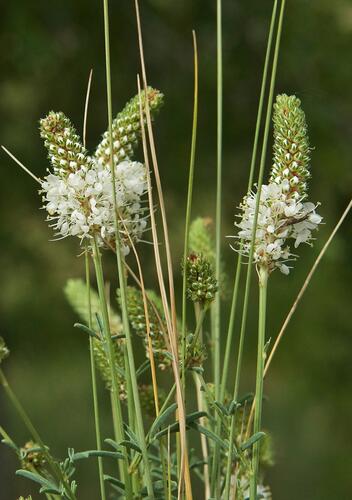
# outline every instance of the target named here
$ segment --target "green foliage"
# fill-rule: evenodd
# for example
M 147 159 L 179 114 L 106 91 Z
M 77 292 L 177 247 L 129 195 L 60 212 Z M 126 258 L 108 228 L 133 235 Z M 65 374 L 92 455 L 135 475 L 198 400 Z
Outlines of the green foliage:
M 163 370 L 171 366 L 171 358 L 165 340 L 167 334 L 167 330 L 163 311 L 160 298 L 151 290 L 146 290 L 148 320 L 153 351 L 158 367 Z M 144 340 L 145 350 L 147 358 L 149 358 L 149 354 L 147 332 L 147 320 L 145 314 L 145 310 L 142 291 L 130 285 L 127 289 L 127 302 L 129 321 L 134 332 Z
M 140 114 L 140 109 L 139 94 L 131 99 L 113 121 L 112 127 L 113 145 L 113 153 L 114 161 L 117 163 L 127 158 L 132 158 L 139 139 L 141 135 Z M 145 90 L 141 94 L 141 99 L 143 110 L 146 103 L 146 93 L 148 101 L 151 117 L 155 116 L 155 113 L 159 110 L 163 103 L 163 94 L 149 86 L 145 94 Z M 105 131 L 103 138 L 96 150 L 95 155 L 96 159 L 103 165 L 108 165 L 110 161 L 110 144 L 109 131 Z M 143 118 L 146 123 L 146 116 L 144 113 Z
M 87 288 L 85 283 L 79 279 L 71 279 L 66 283 L 65 290 L 65 294 L 67 299 L 71 306 L 81 319 L 89 325 L 90 317 L 87 296 Z M 94 338 L 93 341 L 93 346 L 95 361 L 100 374 L 105 384 L 107 389 L 111 390 L 111 372 L 108 357 L 105 350 L 103 342 Z M 121 370 L 124 366 L 123 341 L 119 340 L 113 340 L 114 351 L 114 355 L 118 376 L 118 382 L 120 389 L 120 395 L 121 399 L 125 399 L 125 381 Z M 92 329 L 98 334 L 100 330 L 97 317 L 101 316 L 101 309 L 98 295 L 92 288 L 90 292 Z M 122 332 L 122 323 L 119 315 L 109 306 L 109 315 L 111 335 L 120 335 Z
M 310 176 L 309 170 L 310 156 L 310 150 L 305 115 L 301 107 L 301 102 L 295 95 L 289 96 L 283 94 L 277 96 L 274 106 L 273 120 L 274 124 L 274 144 L 273 148 L 274 152 L 273 163 L 270 179 L 270 181 L 281 182 L 287 180 L 289 184 L 289 191 L 293 193 L 297 192 L 299 197 L 305 197 L 307 193 L 307 181 Z

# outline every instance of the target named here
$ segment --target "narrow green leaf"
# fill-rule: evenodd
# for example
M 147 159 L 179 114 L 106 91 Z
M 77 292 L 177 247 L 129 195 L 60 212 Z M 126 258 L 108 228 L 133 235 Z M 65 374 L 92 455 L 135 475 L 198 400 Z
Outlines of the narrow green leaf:
M 165 409 L 165 411 L 158 416 L 153 423 L 150 429 L 150 438 L 152 439 L 157 429 L 161 427 L 161 423 L 162 425 L 172 413 L 174 413 L 177 408 L 177 403 L 172 403 L 169 407 Z
M 75 322 L 74 327 L 79 329 L 83 331 L 89 335 L 90 336 L 99 340 L 101 340 L 101 339 L 98 334 L 85 325 L 80 323 L 76 323 Z
M 75 453 L 72 457 L 73 462 L 74 461 L 91 457 L 100 457 L 104 458 L 104 457 L 116 459 L 124 459 L 124 457 L 122 453 L 109 451 L 101 450 L 91 450 L 87 451 Z
M 124 446 L 125 448 L 132 449 L 136 451 L 141 454 L 142 452 L 140 447 L 135 443 L 131 441 L 125 440 L 120 443 L 120 446 Z
M 188 426 L 190 427 L 204 435 L 208 438 L 215 442 L 222 448 L 226 450 L 228 450 L 228 444 L 218 437 L 215 433 L 195 422 L 193 422 Z
M 40 475 L 39 474 L 28 471 L 26 470 L 20 469 L 16 471 L 16 475 L 20 476 L 33 481 L 39 484 L 44 487 L 48 488 L 57 489 L 56 485 Z
M 137 379 L 146 371 L 148 370 L 150 366 L 150 363 L 149 358 L 142 363 L 136 371 L 136 375 Z
M 125 486 L 123 482 L 112 476 L 104 474 L 104 480 L 108 482 L 116 488 L 120 493 L 125 494 Z
M 257 433 L 253 435 L 244 443 L 240 446 L 241 451 L 243 451 L 251 447 L 253 444 L 257 442 L 261 439 L 266 435 L 264 432 L 257 432 Z

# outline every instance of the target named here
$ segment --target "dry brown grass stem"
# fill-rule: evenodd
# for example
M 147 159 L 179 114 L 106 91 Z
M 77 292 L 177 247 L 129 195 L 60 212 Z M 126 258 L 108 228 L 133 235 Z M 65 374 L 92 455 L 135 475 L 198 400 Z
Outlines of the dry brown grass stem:
M 177 340 L 174 334 L 173 323 L 171 319 L 168 303 L 161 262 L 154 210 L 154 206 L 151 181 L 148 151 L 143 116 L 140 79 L 138 75 L 137 79 L 138 91 L 140 98 L 140 112 L 143 149 L 147 174 L 147 181 L 148 197 L 150 212 L 154 254 L 157 274 L 162 302 L 167 326 L 168 334 L 172 357 L 172 364 L 176 388 L 176 392 L 178 408 L 180 434 L 181 442 L 181 479 L 179 483 L 179 499 L 183 480 L 184 479 L 187 500 L 192 500 L 192 492 L 188 461 L 185 420 L 186 421 L 185 409 L 178 363 L 178 357 Z
M 123 224 L 136 260 L 138 270 L 140 286 L 142 294 L 143 300 L 144 311 L 146 322 L 147 332 L 148 350 L 151 369 L 152 380 L 154 401 L 155 407 L 156 416 L 160 415 L 159 414 L 159 408 L 158 387 L 157 382 L 155 361 L 150 332 L 149 312 L 148 311 L 147 297 L 145 289 L 142 269 L 139 257 L 136 249 L 132 239 L 122 218 L 119 218 Z

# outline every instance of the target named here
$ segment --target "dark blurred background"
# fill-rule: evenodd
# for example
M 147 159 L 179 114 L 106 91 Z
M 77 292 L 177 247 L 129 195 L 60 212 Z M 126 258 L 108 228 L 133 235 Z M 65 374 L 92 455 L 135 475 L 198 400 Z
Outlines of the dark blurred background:
M 1 152 L 0 159 L 1 248 L 0 263 L 1 333 L 13 353 L 4 368 L 22 401 L 54 453 L 65 455 L 68 445 L 80 450 L 95 447 L 87 338 L 72 327 L 76 319 L 66 302 L 62 290 L 67 278 L 84 276 L 77 241 L 48 242 L 52 235 L 44 219 L 36 184 Z M 351 324 L 351 216 L 334 240 L 295 315 L 266 383 L 265 425 L 273 434 L 277 464 L 266 475 L 276 500 L 345 500 L 352 498 L 352 445 L 350 427 L 352 419 Z M 102 2 L 78 0 L 26 1 L 2 2 L 0 45 L 0 141 L 12 150 L 38 177 L 44 175 L 47 165 L 46 154 L 38 133 L 38 120 L 51 109 L 65 111 L 81 131 L 86 84 L 90 67 L 94 69 L 88 128 L 88 144 L 93 149 L 106 126 L 106 110 Z M 301 98 L 309 126 L 311 142 L 315 149 L 312 155 L 311 201 L 320 200 L 325 223 L 320 230 L 314 248 L 300 248 L 301 256 L 289 278 L 275 272 L 271 281 L 267 334 L 275 336 L 317 254 L 351 197 L 351 171 L 352 103 L 351 82 L 352 5 L 349 0 L 296 0 L 287 4 L 276 91 L 296 94 Z M 193 88 L 192 28 L 197 31 L 200 63 L 200 106 L 194 215 L 213 216 L 216 155 L 216 63 L 215 0 L 143 0 L 141 8 L 149 82 L 165 92 L 165 105 L 156 122 L 157 146 L 170 226 L 178 287 L 181 279 L 177 267 L 182 255 L 182 239 L 191 128 Z M 272 2 L 268 0 L 224 1 L 224 184 L 223 253 L 231 283 L 235 258 L 224 237 L 233 232 L 234 212 L 245 190 Z M 133 1 L 111 2 L 111 40 L 114 113 L 136 92 L 136 73 L 140 71 Z M 32 492 L 30 483 L 13 475 L 18 464 L 12 451 L 0 446 L 0 500 L 10 500 Z M 0 392 L 1 424 L 20 444 L 30 437 Z M 245 354 L 243 390 L 252 389 L 255 360 L 255 315 L 251 315 Z M 96 464 L 80 464 L 78 475 L 80 498 L 97 499 Z M 155 287 L 150 246 L 142 247 L 144 262 L 148 265 L 147 284 Z M 111 435 L 107 403 L 103 413 L 104 435 Z M 256 292 L 252 292 L 252 306 L 256 306 Z M 223 318 L 227 319 L 228 307 L 225 303 Z

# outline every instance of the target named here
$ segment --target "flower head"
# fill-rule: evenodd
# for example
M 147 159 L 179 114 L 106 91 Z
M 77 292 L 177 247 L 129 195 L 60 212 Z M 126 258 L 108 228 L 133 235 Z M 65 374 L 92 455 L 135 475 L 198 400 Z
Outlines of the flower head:
M 140 117 L 140 108 L 139 95 L 135 95 L 126 105 L 113 121 L 112 125 L 113 149 L 113 158 L 115 164 L 125 159 L 132 158 L 134 150 L 138 143 L 138 140 L 141 134 Z M 142 106 L 144 107 L 147 96 L 150 112 L 152 117 L 162 105 L 163 101 L 163 94 L 149 86 L 147 90 L 141 93 Z M 99 164 L 105 166 L 110 164 L 110 142 L 109 131 L 105 131 L 101 142 L 98 146 L 95 153 L 95 157 Z M 146 121 L 145 115 L 143 120 Z
M 186 273 L 186 282 L 187 290 L 186 288 L 187 295 L 193 302 L 197 302 L 204 306 L 209 304 L 214 300 L 216 292 L 218 291 L 218 286 L 217 281 L 214 275 L 213 269 L 209 261 L 201 254 L 191 253 L 187 258 L 185 273 Z
M 301 102 L 295 95 L 289 96 L 283 94 L 277 96 L 273 116 L 274 127 L 273 164 L 269 182 L 274 182 L 282 185 L 289 196 L 298 199 L 304 199 L 307 195 L 307 181 L 310 176 L 309 168 L 310 158 L 310 148 L 304 111 L 301 108 Z
M 300 101 L 294 96 L 278 95 L 274 110 L 274 160 L 268 185 L 262 185 L 260 195 L 257 224 L 254 240 L 254 250 L 253 259 L 256 264 L 266 267 L 271 272 L 278 267 L 285 274 L 289 273 L 289 262 L 297 258 L 291 251 L 290 243 L 296 248 L 302 243 L 311 244 L 313 238 L 312 233 L 322 221 L 322 217 L 316 213 L 317 204 L 306 201 L 307 195 L 307 180 L 310 175 L 308 170 L 309 158 L 309 146 L 304 112 L 300 109 Z M 248 257 L 250 253 L 258 194 L 257 192 L 250 192 L 244 199 L 241 205 L 240 222 L 234 224 L 240 229 L 236 237 L 242 240 L 242 244 L 237 248 L 243 255 Z
M 100 245 L 113 244 L 115 240 L 114 207 L 113 190 L 110 170 L 93 163 L 90 169 L 83 165 L 64 176 L 49 173 L 44 179 L 41 192 L 43 197 L 44 207 L 48 213 L 48 219 L 55 230 L 57 237 L 77 236 L 82 240 L 91 238 L 97 234 Z M 146 189 L 146 171 L 144 165 L 137 162 L 125 161 L 115 166 L 115 190 L 120 222 L 119 226 L 124 254 L 129 253 L 129 240 L 127 232 L 135 242 L 141 237 L 146 225 L 141 198 Z
M 316 212 L 316 205 L 289 197 L 283 184 L 270 183 L 262 186 L 260 198 L 259 209 L 255 238 L 253 259 L 255 263 L 266 266 L 270 272 L 278 268 L 285 274 L 289 273 L 288 262 L 295 260 L 295 255 L 291 253 L 290 240 L 296 249 L 302 243 L 312 243 L 312 232 L 320 223 L 322 219 Z M 250 252 L 256 205 L 257 193 L 252 192 L 244 198 L 241 208 L 240 222 L 235 225 L 239 228 L 238 237 L 243 240 L 241 251 L 247 257 Z
M 79 170 L 83 167 L 89 170 L 93 165 L 93 161 L 89 156 L 74 128 L 69 119 L 61 112 L 57 112 L 51 111 L 46 117 L 40 120 L 40 134 L 48 151 L 48 157 L 53 167 L 54 173 L 60 177 L 64 177 Z

